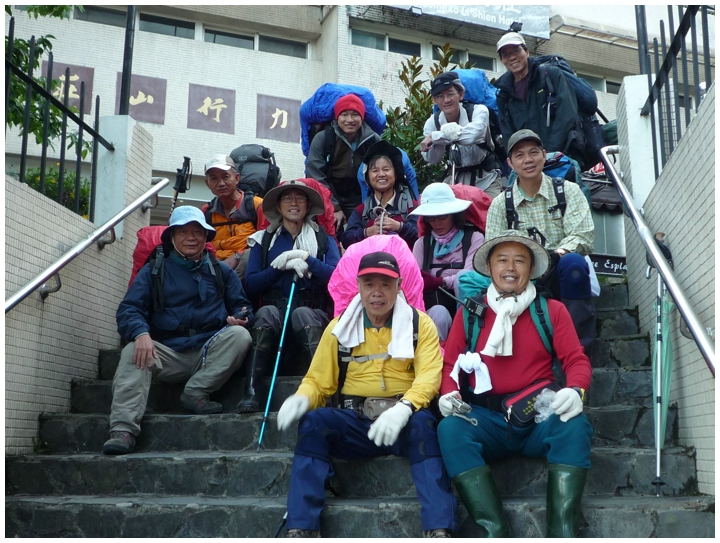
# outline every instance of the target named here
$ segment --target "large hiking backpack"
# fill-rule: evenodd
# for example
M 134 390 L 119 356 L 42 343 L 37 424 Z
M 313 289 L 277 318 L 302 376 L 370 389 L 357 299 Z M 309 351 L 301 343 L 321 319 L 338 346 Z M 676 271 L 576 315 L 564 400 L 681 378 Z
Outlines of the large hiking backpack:
M 236 148 L 230 153 L 230 157 L 235 161 L 237 171 L 240 175 L 239 189 L 258 196 L 263 197 L 265 193 L 278 184 L 281 178 L 281 173 L 275 161 L 274 155 L 268 148 L 258 144 L 247 144 Z
M 578 113 L 584 139 L 585 149 L 583 160 L 586 169 L 590 168 L 599 161 L 598 152 L 605 144 L 604 134 L 596 114 L 598 110 L 598 103 L 597 96 L 593 88 L 583 79 L 577 76 L 565 59 L 560 55 L 546 55 L 535 58 L 539 65 L 542 86 L 548 89 L 548 103 L 556 93 L 551 81 L 547 76 L 547 66 L 554 66 L 560 69 L 569 85 L 574 89 L 578 108 Z

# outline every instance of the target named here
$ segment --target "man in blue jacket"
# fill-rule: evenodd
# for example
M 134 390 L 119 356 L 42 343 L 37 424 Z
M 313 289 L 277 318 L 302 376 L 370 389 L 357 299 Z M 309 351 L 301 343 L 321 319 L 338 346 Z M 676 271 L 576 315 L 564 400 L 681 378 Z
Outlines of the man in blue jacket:
M 163 256 L 158 255 L 142 268 L 130 287 L 117 311 L 118 332 L 131 341 L 123 350 L 113 382 L 113 399 L 110 418 L 110 438 L 104 445 L 104 454 L 125 454 L 134 450 L 152 379 L 169 382 L 187 382 L 180 397 L 182 407 L 197 414 L 213 414 L 222 412 L 222 405 L 209 400 L 209 395 L 220 388 L 241 364 L 252 342 L 247 328 L 253 320 L 252 309 L 238 277 L 229 267 L 208 254 L 206 243 L 214 238 L 215 230 L 207 224 L 201 211 L 193 206 L 180 206 L 173 211 L 168 228 L 162 234 Z

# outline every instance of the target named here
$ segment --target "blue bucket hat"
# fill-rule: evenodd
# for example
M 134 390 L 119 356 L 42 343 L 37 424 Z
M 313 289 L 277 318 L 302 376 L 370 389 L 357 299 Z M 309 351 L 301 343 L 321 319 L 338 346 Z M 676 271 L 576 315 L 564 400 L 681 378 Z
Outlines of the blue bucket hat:
M 163 245 L 171 244 L 171 234 L 173 227 L 182 226 L 192 222 L 196 222 L 202 226 L 207 232 L 206 242 L 214 240 L 216 233 L 214 228 L 208 225 L 201 210 L 193 206 L 180 206 L 175 209 L 171 215 L 169 225 L 161 234 L 161 238 Z

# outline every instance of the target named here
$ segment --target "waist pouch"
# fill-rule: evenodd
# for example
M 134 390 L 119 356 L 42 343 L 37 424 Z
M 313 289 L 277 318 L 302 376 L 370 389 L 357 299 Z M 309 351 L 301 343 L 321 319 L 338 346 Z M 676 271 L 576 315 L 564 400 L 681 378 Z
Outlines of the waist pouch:
M 342 408 L 350 409 L 373 420 L 377 419 L 381 414 L 397 404 L 401 396 L 387 398 L 377 397 L 368 397 L 366 398 L 354 396 L 344 396 L 342 404 Z
M 521 391 L 505 396 L 501 403 L 505 417 L 506 422 L 510 425 L 520 428 L 525 428 L 534 424 L 534 418 L 537 413 L 535 409 L 535 400 L 542 390 L 546 388 L 557 392 L 561 389 L 555 382 L 549 379 L 543 379 L 535 382 Z

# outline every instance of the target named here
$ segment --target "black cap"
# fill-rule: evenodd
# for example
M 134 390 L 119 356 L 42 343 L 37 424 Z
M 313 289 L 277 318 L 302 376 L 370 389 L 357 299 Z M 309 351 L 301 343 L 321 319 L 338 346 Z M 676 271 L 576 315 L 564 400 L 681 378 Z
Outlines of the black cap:
M 455 85 L 455 83 L 460 83 L 459 77 L 457 73 L 458 72 L 450 71 L 439 75 L 432 81 L 431 86 L 431 95 L 434 97 Z
M 394 256 L 386 252 L 374 252 L 364 255 L 360 261 L 358 271 L 358 276 L 370 274 L 379 274 L 388 276 L 394 278 L 400 277 L 400 271 L 398 263 Z

